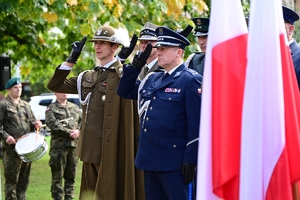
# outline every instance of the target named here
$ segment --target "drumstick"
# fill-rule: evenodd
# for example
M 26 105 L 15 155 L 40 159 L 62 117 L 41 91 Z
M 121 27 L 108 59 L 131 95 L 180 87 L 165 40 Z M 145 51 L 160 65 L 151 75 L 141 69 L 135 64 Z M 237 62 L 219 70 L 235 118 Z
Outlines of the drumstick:
M 29 136 L 25 134 L 26 135 L 20 136 L 20 137 L 15 139 L 15 141 L 17 141 L 23 138 Z
M 38 138 L 39 128 L 40 127 L 36 128 L 36 141 Z M 40 121 L 40 117 L 38 115 L 38 121 Z

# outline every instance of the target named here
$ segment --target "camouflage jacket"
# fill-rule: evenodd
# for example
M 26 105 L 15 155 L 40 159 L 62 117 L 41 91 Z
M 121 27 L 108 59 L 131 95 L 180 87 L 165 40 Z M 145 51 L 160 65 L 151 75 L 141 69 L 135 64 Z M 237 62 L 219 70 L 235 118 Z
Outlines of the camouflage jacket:
M 3 144 L 4 148 L 10 146 L 5 142 L 8 137 L 11 136 L 15 138 L 16 139 L 27 133 L 35 131 L 34 130 L 34 124 L 36 120 L 34 115 L 29 104 L 25 101 L 21 100 L 18 104 L 13 103 L 10 97 L 8 96 L 1 101 L 0 102 L 0 134 L 3 139 Z
M 46 124 L 51 130 L 51 148 L 60 148 L 66 146 L 71 146 L 76 147 L 77 145 L 77 140 L 79 139 L 75 139 L 75 140 L 70 137 L 70 131 L 76 129 L 80 129 L 81 124 L 82 120 L 82 115 L 81 111 L 77 105 L 73 103 L 67 101 L 67 105 L 63 105 L 56 101 L 56 102 L 50 104 L 46 110 L 45 118 Z

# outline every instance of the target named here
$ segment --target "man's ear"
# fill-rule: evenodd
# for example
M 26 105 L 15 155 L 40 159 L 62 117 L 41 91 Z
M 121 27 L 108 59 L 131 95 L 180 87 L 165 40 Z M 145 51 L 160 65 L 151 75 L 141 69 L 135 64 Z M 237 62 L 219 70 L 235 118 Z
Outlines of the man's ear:
M 120 45 L 119 44 L 115 44 L 112 46 L 112 50 L 115 52 L 116 52 Z
M 289 25 L 289 35 L 292 35 L 294 31 L 295 27 L 294 25 Z

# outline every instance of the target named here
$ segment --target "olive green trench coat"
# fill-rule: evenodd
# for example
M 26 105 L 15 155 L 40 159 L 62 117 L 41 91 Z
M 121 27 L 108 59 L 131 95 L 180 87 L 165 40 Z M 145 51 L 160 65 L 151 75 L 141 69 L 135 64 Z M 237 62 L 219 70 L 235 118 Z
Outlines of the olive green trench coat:
M 134 166 L 134 160 L 137 149 L 137 140 L 139 133 L 139 121 L 137 112 L 136 101 L 120 98 L 116 92 L 122 71 L 122 64 L 117 60 L 111 67 L 100 74 L 99 71 L 89 70 L 82 76 L 81 92 L 82 100 L 87 96 L 87 93 L 91 92 L 89 104 L 82 105 L 83 119 L 80 136 L 78 142 L 77 153 L 82 161 L 96 164 L 100 164 L 100 172 L 98 177 L 101 181 L 101 200 L 145 200 L 144 192 L 143 173 Z M 70 71 L 66 70 L 61 70 L 57 68 L 54 75 L 48 84 L 48 88 L 54 92 L 69 93 L 78 93 L 77 86 L 77 77 L 66 78 Z M 99 112 L 104 113 L 99 115 Z

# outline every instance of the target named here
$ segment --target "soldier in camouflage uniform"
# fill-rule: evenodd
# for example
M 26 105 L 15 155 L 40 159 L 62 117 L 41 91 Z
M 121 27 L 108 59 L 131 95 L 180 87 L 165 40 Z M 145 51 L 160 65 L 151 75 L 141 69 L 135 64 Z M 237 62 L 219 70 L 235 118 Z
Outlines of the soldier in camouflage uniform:
M 27 102 L 20 99 L 22 91 L 22 86 L 19 78 L 12 78 L 6 83 L 5 88 L 8 92 L 8 96 L 0 102 L 0 134 L 2 139 L 2 143 L 4 150 L 3 162 L 4 166 L 5 188 L 5 200 L 26 200 L 26 191 L 28 186 L 31 167 L 31 162 L 23 162 L 15 151 L 15 145 L 18 139 L 27 133 L 34 131 L 35 128 L 38 129 L 42 126 L 42 122 L 36 120 L 30 106 Z
M 63 200 L 61 199 L 69 200 L 74 198 L 74 187 L 77 163 L 78 163 L 78 158 L 76 155 L 76 150 L 77 142 L 80 132 L 79 130 L 81 125 L 82 117 L 81 111 L 77 105 L 73 103 L 67 101 L 67 95 L 64 93 L 55 93 L 56 97 L 56 102 L 50 104 L 46 111 L 46 122 L 47 126 L 51 129 L 51 136 L 50 153 L 49 151 L 50 159 L 49 164 L 51 168 L 52 176 L 52 181 L 51 188 L 52 198 L 56 200 Z M 64 186 L 63 188 L 62 181 L 64 177 Z

